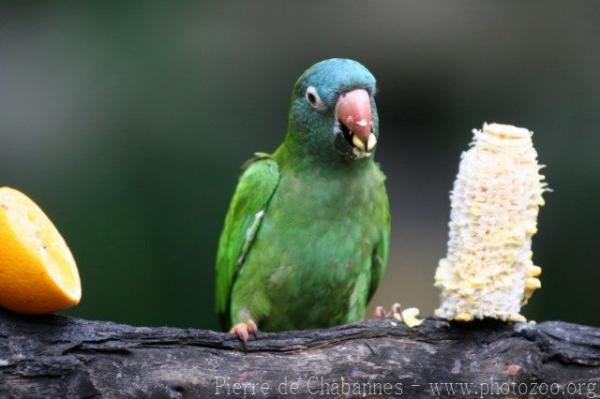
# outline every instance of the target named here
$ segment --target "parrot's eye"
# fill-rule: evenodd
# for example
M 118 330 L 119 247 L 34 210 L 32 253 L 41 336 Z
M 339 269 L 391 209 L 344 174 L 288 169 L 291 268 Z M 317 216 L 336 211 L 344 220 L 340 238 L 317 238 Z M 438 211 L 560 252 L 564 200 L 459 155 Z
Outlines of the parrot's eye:
M 306 92 L 305 96 L 308 103 L 315 109 L 321 111 L 325 110 L 327 107 L 318 94 L 316 88 L 312 86 L 309 86 L 306 91 Z

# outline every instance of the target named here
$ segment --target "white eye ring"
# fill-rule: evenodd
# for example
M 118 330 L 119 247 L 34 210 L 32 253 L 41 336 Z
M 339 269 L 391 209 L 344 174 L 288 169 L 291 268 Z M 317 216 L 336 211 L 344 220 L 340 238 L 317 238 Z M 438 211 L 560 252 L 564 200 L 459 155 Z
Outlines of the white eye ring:
M 309 86 L 306 91 L 305 97 L 307 102 L 315 109 L 320 111 L 324 111 L 327 107 L 327 106 L 322 100 L 318 94 L 316 88 L 313 86 Z

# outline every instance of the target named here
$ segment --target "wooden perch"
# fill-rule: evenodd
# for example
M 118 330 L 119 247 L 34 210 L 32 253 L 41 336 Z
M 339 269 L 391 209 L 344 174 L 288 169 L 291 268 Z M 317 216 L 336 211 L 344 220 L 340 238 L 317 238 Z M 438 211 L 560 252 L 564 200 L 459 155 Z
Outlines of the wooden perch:
M 30 317 L 0 310 L 0 397 L 44 398 L 127 397 L 175 398 L 180 397 L 311 397 L 345 396 L 430 398 L 435 397 L 487 397 L 490 393 L 504 397 L 547 397 L 594 397 L 592 393 L 600 393 L 600 329 L 561 322 L 509 325 L 492 321 L 458 324 L 428 319 L 419 327 L 411 329 L 392 319 L 365 322 L 328 329 L 273 334 L 261 333 L 244 348 L 231 335 L 210 331 L 190 329 L 138 327 L 55 316 Z M 549 394 L 560 389 L 560 394 Z

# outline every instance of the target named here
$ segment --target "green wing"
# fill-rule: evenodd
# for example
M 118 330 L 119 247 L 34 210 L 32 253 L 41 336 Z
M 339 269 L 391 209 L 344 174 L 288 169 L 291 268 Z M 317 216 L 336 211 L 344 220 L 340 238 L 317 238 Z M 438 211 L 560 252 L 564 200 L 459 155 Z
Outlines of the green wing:
M 256 153 L 254 158 L 244 164 L 245 170 L 240 179 L 230 205 L 225 221 L 224 227 L 220 237 L 217 256 L 216 275 L 216 307 L 224 327 L 229 324 L 229 318 L 230 294 L 237 275 L 251 247 L 268 205 L 279 181 L 279 171 L 277 163 L 268 154 Z
M 391 220 L 389 208 L 389 202 L 384 188 L 383 196 L 384 194 L 384 205 L 381 210 L 385 215 L 385 224 L 383 227 L 381 232 L 382 236 L 381 240 L 375 248 L 373 254 L 371 272 L 371 281 L 367 303 L 371 300 L 377 289 L 386 269 L 388 260 L 391 224 Z

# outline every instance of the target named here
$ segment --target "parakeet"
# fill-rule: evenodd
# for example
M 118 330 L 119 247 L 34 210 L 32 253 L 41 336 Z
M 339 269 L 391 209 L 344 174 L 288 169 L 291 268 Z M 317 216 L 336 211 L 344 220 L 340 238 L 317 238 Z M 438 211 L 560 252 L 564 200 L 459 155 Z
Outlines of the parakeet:
M 384 273 L 388 257 L 390 230 L 390 215 L 384 175 L 372 158 L 379 136 L 378 116 L 374 99 L 376 84 L 374 76 L 360 63 L 347 59 L 329 59 L 314 64 L 300 76 L 293 87 L 286 138 L 273 154 L 258 153 L 246 163 L 229 208 L 219 242 L 216 270 L 216 306 L 224 327 L 244 341 L 258 329 L 268 331 L 327 327 L 360 320 Z

